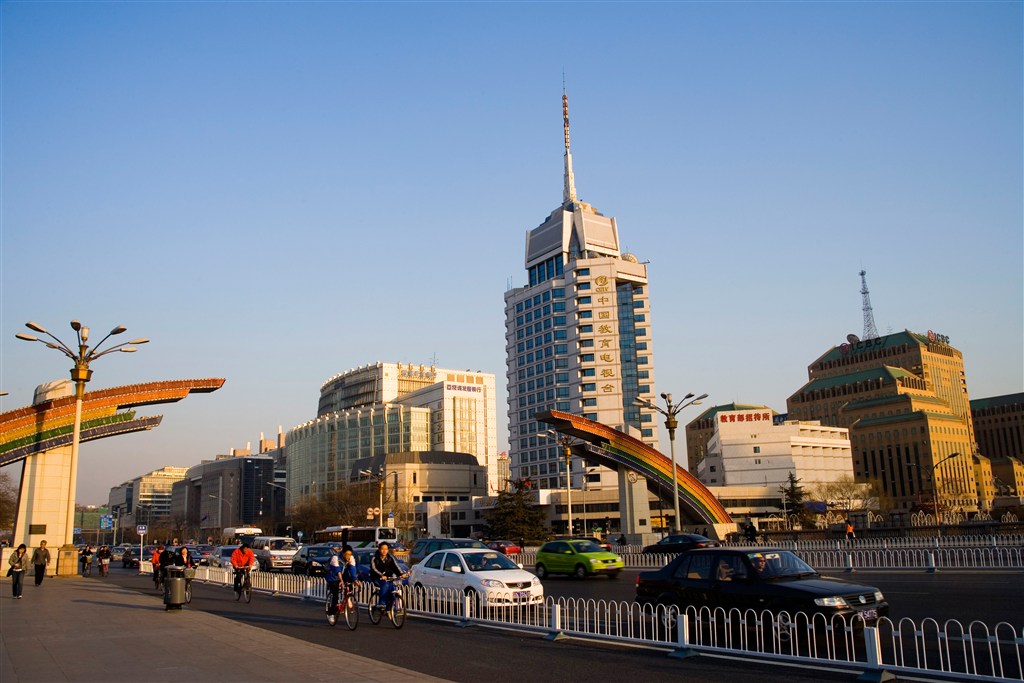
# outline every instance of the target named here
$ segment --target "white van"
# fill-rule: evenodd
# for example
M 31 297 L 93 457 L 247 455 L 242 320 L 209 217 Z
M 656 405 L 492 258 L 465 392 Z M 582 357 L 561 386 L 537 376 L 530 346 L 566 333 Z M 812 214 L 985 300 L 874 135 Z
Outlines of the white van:
M 295 540 L 289 537 L 273 536 L 258 536 L 254 539 L 252 549 L 261 569 L 268 571 L 275 570 L 291 571 L 293 557 L 300 547 Z

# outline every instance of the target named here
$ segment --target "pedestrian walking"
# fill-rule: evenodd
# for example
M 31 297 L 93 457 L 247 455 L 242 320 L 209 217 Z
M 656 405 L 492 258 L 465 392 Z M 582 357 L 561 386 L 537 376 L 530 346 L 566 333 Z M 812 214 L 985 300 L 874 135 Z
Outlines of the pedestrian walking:
M 846 522 L 846 537 L 847 541 L 853 541 L 856 537 L 855 531 L 852 522 L 848 519 Z
M 15 552 L 9 559 L 9 566 L 8 574 L 12 579 L 12 591 L 14 599 L 21 599 L 24 582 L 24 578 L 28 570 L 30 562 L 30 558 L 27 552 L 27 546 L 23 543 L 18 546 Z
M 46 574 L 47 567 L 51 558 L 46 540 L 41 540 L 38 548 L 33 551 L 31 562 L 34 566 L 35 578 L 35 585 L 40 586 Z

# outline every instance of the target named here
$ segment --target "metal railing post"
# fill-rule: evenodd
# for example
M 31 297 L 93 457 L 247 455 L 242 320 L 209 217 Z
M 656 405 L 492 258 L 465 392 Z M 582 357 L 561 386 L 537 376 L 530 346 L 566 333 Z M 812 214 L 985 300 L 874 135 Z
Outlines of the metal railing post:
M 927 561 L 926 572 L 931 573 L 935 573 L 937 569 L 935 558 L 935 551 L 929 550 L 927 554 Z
M 684 659 L 697 656 L 699 653 L 691 647 L 689 629 L 689 622 L 687 614 L 677 610 L 676 626 L 676 639 L 675 648 L 669 655 L 671 658 Z M 667 608 L 670 610 L 676 610 L 675 606 Z
M 549 632 L 545 639 L 555 641 L 568 638 L 562 631 L 561 618 L 561 606 L 557 603 L 552 603 L 549 626 Z
M 871 683 L 881 683 L 885 681 L 895 680 L 895 675 L 883 669 L 881 647 L 877 627 L 864 627 L 864 633 L 867 669 L 855 680 Z
M 844 571 L 850 573 L 854 572 L 853 560 L 851 552 L 845 553 L 844 566 Z

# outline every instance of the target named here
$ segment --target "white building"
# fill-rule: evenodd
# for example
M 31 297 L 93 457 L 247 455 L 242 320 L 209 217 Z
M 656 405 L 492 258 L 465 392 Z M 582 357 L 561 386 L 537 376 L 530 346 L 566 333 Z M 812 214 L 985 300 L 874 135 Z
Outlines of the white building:
M 395 453 L 433 451 L 457 452 L 472 455 L 487 470 L 488 490 L 498 490 L 501 470 L 498 460 L 495 385 L 495 375 L 488 373 L 379 362 L 336 375 L 322 385 L 318 418 L 293 428 L 286 438 L 288 503 L 305 496 L 334 490 L 342 483 L 349 481 L 352 466 L 358 460 Z
M 565 153 L 563 201 L 540 225 L 527 233 L 525 256 L 528 284 L 505 292 L 506 341 L 511 470 L 513 478 L 531 478 L 540 489 L 565 487 L 565 466 L 558 443 L 542 435 L 547 426 L 535 420 L 535 413 L 561 409 L 634 434 L 656 449 L 657 433 L 654 410 L 634 406 L 636 398 L 654 399 L 654 373 L 646 265 L 621 252 L 616 219 L 604 216 L 576 196 L 569 143 L 567 100 L 563 94 Z M 582 466 L 573 461 L 573 487 L 582 485 Z M 616 478 L 610 471 L 602 474 L 602 485 L 615 486 Z
M 707 486 L 766 486 L 770 489 L 787 484 L 790 472 L 794 474 L 805 488 L 847 477 L 853 479 L 853 460 L 848 428 L 821 426 L 818 421 L 788 421 L 778 425 L 773 424 L 771 411 L 763 409 L 718 412 L 713 435 L 708 443 L 707 456 L 698 466 L 698 479 Z

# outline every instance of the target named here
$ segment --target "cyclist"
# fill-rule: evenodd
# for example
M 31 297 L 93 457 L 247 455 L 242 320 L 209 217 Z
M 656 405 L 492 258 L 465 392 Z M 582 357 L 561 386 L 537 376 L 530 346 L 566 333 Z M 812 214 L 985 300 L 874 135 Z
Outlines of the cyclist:
M 333 548 L 334 553 L 330 559 L 325 577 L 327 587 L 331 597 L 331 606 L 328 613 L 328 620 L 331 625 L 335 625 L 339 608 L 339 593 L 343 581 L 347 589 L 353 585 L 358 585 L 356 565 L 351 547 L 346 545 L 342 548 L 336 544 Z
M 161 557 L 165 547 L 161 545 L 156 547 L 152 556 L 151 561 L 153 569 L 153 580 L 156 588 L 160 587 L 162 576 L 160 570 Z
M 379 599 L 377 607 L 386 610 L 390 610 L 392 606 L 392 595 L 394 588 L 393 579 L 403 576 L 395 558 L 390 552 L 390 545 L 386 542 L 381 542 L 370 562 L 370 577 L 375 581 L 379 591 Z
M 80 552 L 80 560 L 82 567 L 82 575 L 91 575 L 91 565 L 93 557 L 93 552 L 90 546 L 87 544 Z
M 97 551 L 96 555 L 99 561 L 100 571 L 100 576 L 106 576 L 108 573 L 109 565 L 112 555 L 112 554 L 108 546 L 104 545 Z
M 255 556 L 250 548 L 248 543 L 244 542 L 232 553 L 230 560 L 231 565 L 234 569 L 234 591 L 238 593 L 241 589 L 242 573 L 251 569 L 255 562 Z

